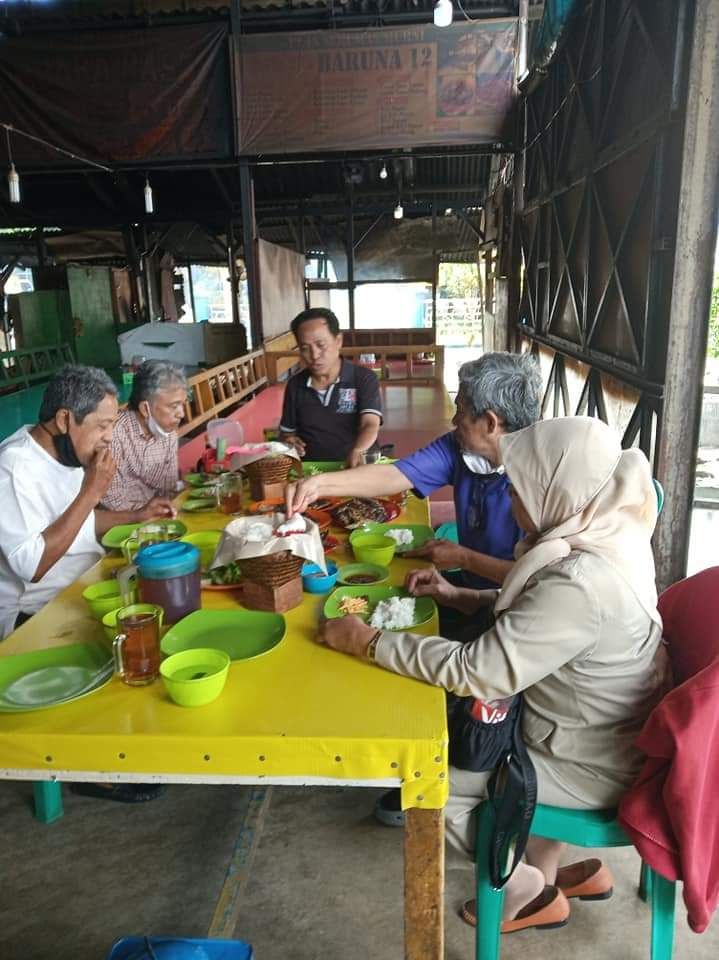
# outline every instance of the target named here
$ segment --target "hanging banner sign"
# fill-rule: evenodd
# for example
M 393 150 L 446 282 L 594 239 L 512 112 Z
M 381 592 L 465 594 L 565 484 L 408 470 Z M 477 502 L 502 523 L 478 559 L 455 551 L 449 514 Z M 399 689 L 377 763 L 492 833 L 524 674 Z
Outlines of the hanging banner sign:
M 242 154 L 257 154 L 491 142 L 503 139 L 513 98 L 517 23 L 515 19 L 456 24 L 445 29 L 428 26 L 245 35 L 241 41 L 239 104 Z

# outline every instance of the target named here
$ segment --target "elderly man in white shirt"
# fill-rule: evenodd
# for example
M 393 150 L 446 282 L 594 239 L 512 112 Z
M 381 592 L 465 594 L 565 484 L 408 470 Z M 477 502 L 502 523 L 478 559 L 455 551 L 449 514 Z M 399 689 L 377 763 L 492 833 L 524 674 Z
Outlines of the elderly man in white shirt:
M 170 500 L 155 497 L 140 510 L 122 512 L 97 509 L 116 471 L 110 448 L 118 407 L 116 387 L 104 371 L 97 368 L 69 365 L 60 370 L 46 386 L 36 426 L 24 426 L 0 444 L 0 640 L 43 606 L 100 558 L 102 551 L 97 539 L 115 524 L 136 522 L 175 514 Z

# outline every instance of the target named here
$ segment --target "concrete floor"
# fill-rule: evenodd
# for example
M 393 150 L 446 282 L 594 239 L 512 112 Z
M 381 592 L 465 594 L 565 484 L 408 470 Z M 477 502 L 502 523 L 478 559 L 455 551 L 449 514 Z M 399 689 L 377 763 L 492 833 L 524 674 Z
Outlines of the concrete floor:
M 402 831 L 377 826 L 369 815 L 376 791 L 353 789 L 267 789 L 173 786 L 161 800 L 137 808 L 65 795 L 66 817 L 51 826 L 40 825 L 31 816 L 31 786 L 19 783 L 0 783 L 0 820 L 4 829 L 0 857 L 0 959 L 5 960 L 104 960 L 114 939 L 132 933 L 202 937 L 230 932 L 252 943 L 258 960 L 402 960 Z M 522 958 L 644 960 L 649 956 L 649 911 L 634 895 L 639 863 L 633 849 L 605 852 L 616 878 L 616 896 L 609 902 L 575 903 L 569 925 L 557 931 L 530 931 L 504 938 L 502 960 Z M 446 960 L 472 960 L 473 933 L 456 915 L 456 908 L 471 891 L 471 872 L 452 858 L 447 869 Z M 674 960 L 714 960 L 719 954 L 719 921 L 700 937 L 689 932 L 681 900 L 678 901 Z

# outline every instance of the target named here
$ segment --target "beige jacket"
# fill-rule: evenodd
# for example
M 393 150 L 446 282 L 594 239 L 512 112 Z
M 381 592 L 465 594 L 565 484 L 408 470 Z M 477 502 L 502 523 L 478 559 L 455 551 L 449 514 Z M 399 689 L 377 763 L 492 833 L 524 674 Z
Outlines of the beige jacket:
M 641 758 L 633 743 L 651 709 L 667 687 L 668 669 L 659 627 L 651 621 L 624 580 L 603 559 L 585 552 L 576 552 L 543 568 L 528 581 L 525 589 L 491 629 L 466 646 L 437 636 L 425 637 L 407 633 L 383 632 L 376 649 L 376 662 L 398 673 L 426 681 L 460 695 L 493 701 L 524 690 L 523 735 L 537 767 L 540 789 L 545 774 L 565 789 L 574 801 L 566 805 L 608 806 L 616 803 L 639 769 Z

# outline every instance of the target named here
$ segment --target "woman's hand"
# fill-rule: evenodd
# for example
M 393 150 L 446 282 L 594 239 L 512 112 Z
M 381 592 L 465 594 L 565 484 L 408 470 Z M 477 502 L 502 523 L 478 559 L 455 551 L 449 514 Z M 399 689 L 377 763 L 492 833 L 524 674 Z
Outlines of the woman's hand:
M 292 516 L 296 513 L 303 513 L 320 495 L 321 475 L 315 475 L 288 485 L 285 491 L 286 514 L 288 517 Z
M 436 569 L 430 568 L 412 570 L 405 578 L 405 586 L 411 596 L 416 597 L 428 596 L 447 605 L 451 605 L 457 593 L 457 588 L 444 578 Z
M 444 539 L 430 539 L 417 548 L 404 554 L 405 557 L 423 559 L 431 562 L 441 569 L 452 569 L 463 566 L 463 560 L 464 548 L 454 542 Z
M 357 616 L 351 615 L 340 618 L 328 619 L 321 623 L 316 639 L 318 643 L 328 646 L 335 650 L 361 658 L 365 657 L 369 643 L 376 631 Z

